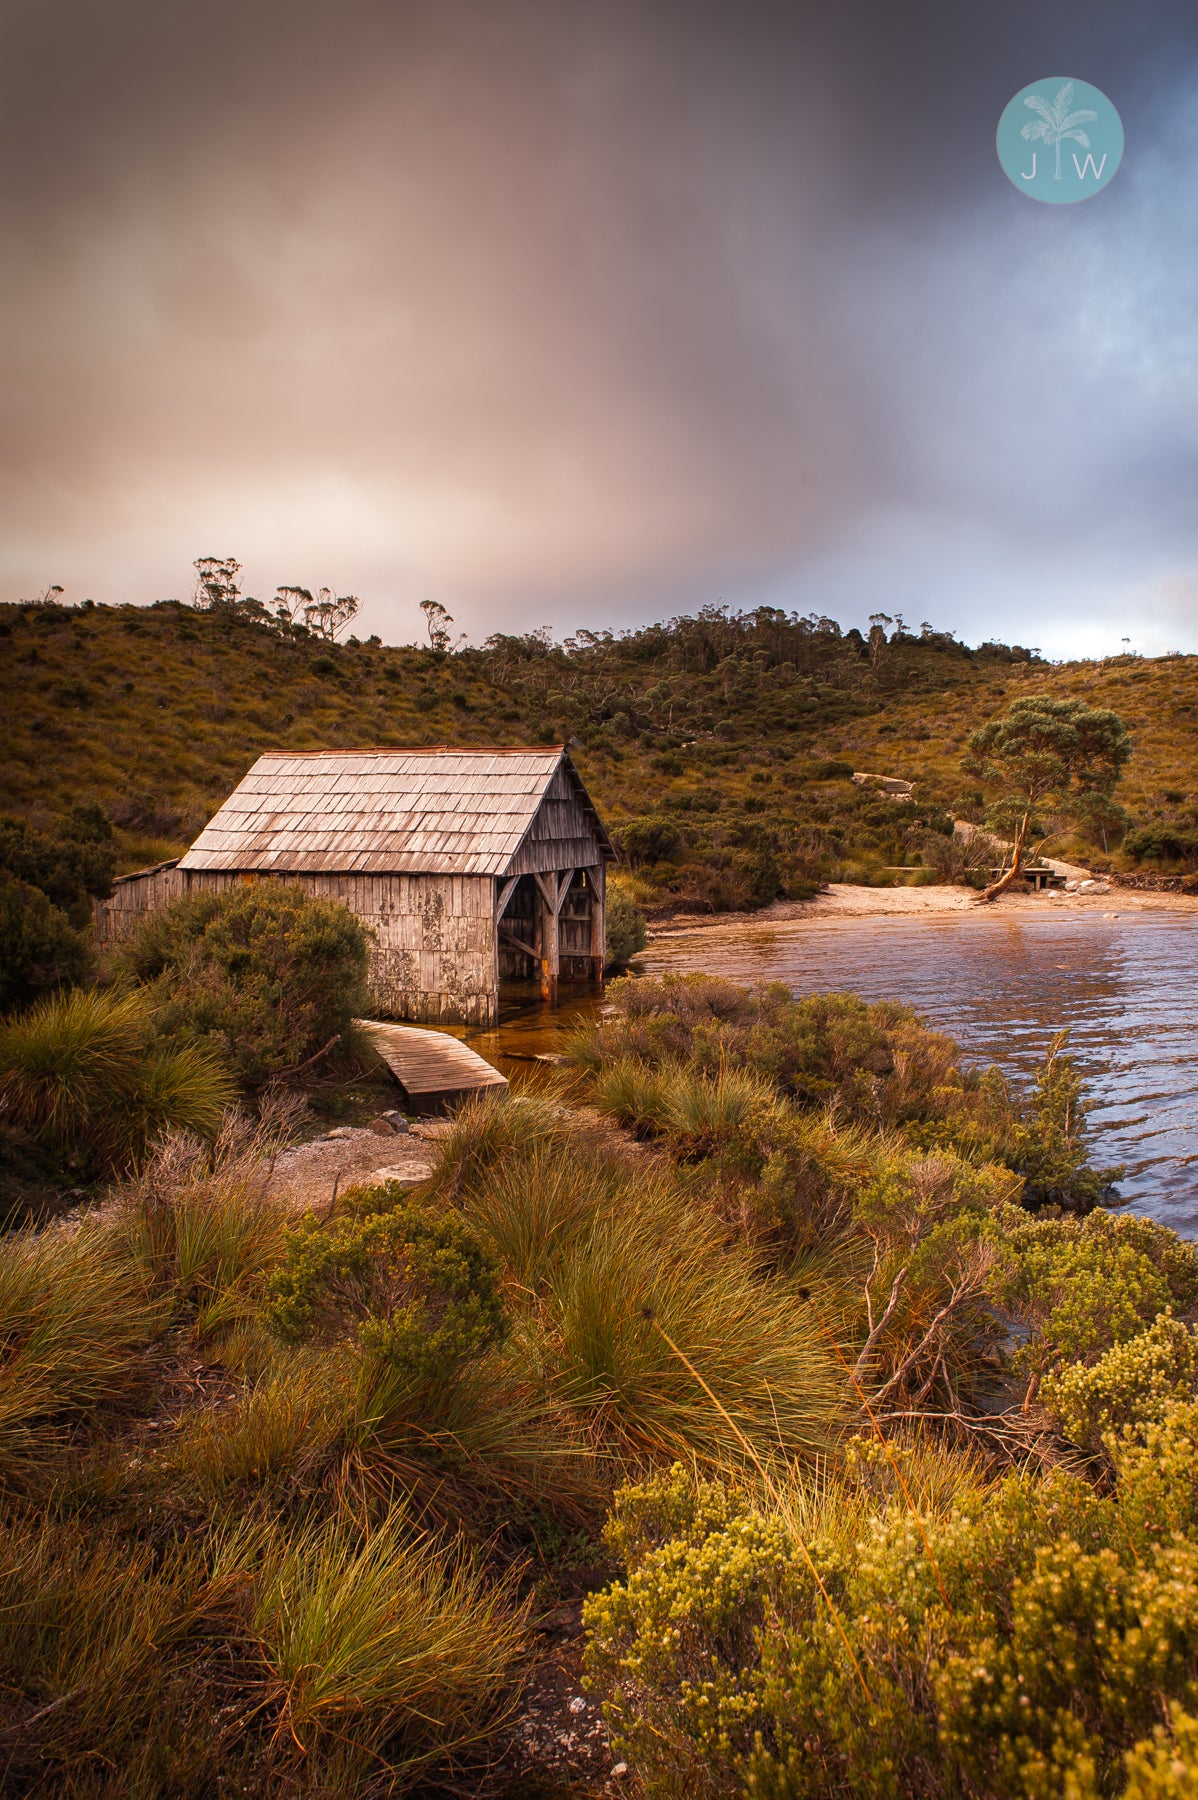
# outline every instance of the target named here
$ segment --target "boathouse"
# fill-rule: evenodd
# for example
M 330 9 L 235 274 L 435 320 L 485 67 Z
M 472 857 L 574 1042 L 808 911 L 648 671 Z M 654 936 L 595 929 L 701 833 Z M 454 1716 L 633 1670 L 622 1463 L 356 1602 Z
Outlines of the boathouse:
M 556 1003 L 559 980 L 601 980 L 605 938 L 605 868 L 615 852 L 566 749 L 378 749 L 267 753 L 258 760 L 181 860 L 117 880 L 111 900 L 97 903 L 97 928 L 102 944 L 127 938 L 145 912 L 181 894 L 270 877 L 300 882 L 318 896 L 342 902 L 373 931 L 371 978 L 380 1015 L 428 1023 L 486 1025 L 497 1020 L 501 980 L 539 981 L 543 996 Z

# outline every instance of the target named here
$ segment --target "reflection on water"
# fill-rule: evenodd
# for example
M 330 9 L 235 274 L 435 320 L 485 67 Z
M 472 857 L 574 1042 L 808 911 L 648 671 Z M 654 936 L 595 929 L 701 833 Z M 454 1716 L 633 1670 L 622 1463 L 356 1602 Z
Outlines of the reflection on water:
M 595 1017 L 602 1002 L 600 990 L 590 983 L 562 987 L 559 1007 L 550 1009 L 543 1001 L 537 984 L 504 982 L 501 989 L 500 1023 L 497 1029 L 471 1029 L 460 1033 L 479 1052 L 510 1078 L 517 1075 L 527 1077 L 539 1058 L 551 1063 L 558 1055 L 571 1032 Z
M 1037 1066 L 1054 1032 L 1067 1026 L 1094 1105 L 1091 1121 L 1094 1161 L 1127 1166 L 1119 1192 L 1134 1210 L 1150 1213 L 1188 1236 L 1198 1236 L 1198 1124 L 1194 1104 L 1198 1059 L 1194 996 L 1198 987 L 1198 915 L 1158 912 L 1109 917 L 1087 912 L 1038 918 L 991 916 L 841 920 L 774 927 L 709 928 L 656 940 L 644 960 L 646 972 L 703 969 L 749 985 L 779 979 L 798 993 L 851 989 L 868 999 L 901 999 L 961 1042 L 972 1061 L 997 1063 L 1009 1073 L 1025 1077 Z

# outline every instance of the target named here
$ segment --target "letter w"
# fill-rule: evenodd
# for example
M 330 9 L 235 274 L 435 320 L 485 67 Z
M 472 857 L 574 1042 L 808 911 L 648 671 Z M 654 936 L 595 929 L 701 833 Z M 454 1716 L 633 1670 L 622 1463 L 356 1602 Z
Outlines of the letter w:
M 1096 180 L 1100 180 L 1107 158 L 1107 153 L 1103 153 L 1101 164 L 1095 165 L 1093 155 L 1088 153 L 1083 164 L 1079 163 L 1075 152 L 1072 157 L 1079 180 L 1084 179 L 1088 171 L 1092 172 Z

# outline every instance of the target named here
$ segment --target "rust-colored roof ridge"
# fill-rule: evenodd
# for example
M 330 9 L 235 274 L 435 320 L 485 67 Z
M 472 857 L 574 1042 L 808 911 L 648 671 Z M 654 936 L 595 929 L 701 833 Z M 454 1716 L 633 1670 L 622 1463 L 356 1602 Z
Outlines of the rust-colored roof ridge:
M 456 755 L 487 754 L 539 755 L 562 754 L 567 748 L 565 743 L 549 745 L 530 746 L 516 745 L 400 745 L 343 747 L 331 749 L 287 750 L 269 749 L 261 752 L 259 756 L 296 757 L 332 756 L 447 754 Z

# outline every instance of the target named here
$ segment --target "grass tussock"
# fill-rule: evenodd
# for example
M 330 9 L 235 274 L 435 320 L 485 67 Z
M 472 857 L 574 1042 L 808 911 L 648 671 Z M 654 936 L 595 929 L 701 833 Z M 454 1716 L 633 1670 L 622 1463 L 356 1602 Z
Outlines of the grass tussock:
M 86 1224 L 74 1233 L 58 1228 L 39 1233 L 29 1230 L 9 1236 L 0 1246 L 0 1486 L 22 1487 L 37 1477 L 44 1457 L 80 1422 L 118 1404 L 138 1381 L 136 1358 L 162 1321 L 162 1311 L 147 1284 L 120 1254 L 108 1233 Z
M 228 1404 L 198 1410 L 184 1420 L 163 1449 L 156 1466 L 160 1482 L 210 1504 L 236 1503 L 239 1498 L 278 1500 L 316 1484 L 325 1467 L 331 1463 L 353 1415 L 354 1391 L 352 1372 L 328 1359 L 294 1354 L 284 1362 L 272 1361 L 258 1378 L 246 1381 Z
M 252 1624 L 267 1665 L 267 1697 L 275 1712 L 275 1737 L 306 1754 L 316 1742 L 351 1739 L 363 1761 L 387 1748 L 391 1778 L 405 1778 L 433 1757 L 442 1759 L 474 1741 L 485 1727 L 524 1642 L 525 1616 L 504 1588 L 486 1580 L 461 1553 L 439 1549 L 394 1509 L 381 1524 L 362 1532 L 313 1526 L 282 1541 L 271 1535 L 256 1575 Z
M 0 1615 L 0 1711 L 11 1744 L 8 1772 L 29 1793 L 205 1795 L 231 1779 L 247 1793 L 404 1792 L 429 1761 L 450 1762 L 492 1728 L 525 1641 L 525 1615 L 508 1584 L 485 1577 L 468 1554 L 415 1532 L 400 1509 L 363 1528 L 348 1517 L 311 1521 L 295 1530 L 271 1519 L 154 1545 L 70 1523 L 17 1521 L 0 1534 L 0 1568 L 7 1603 Z
M 501 1258 L 513 1309 L 536 1340 L 553 1388 L 596 1448 L 615 1459 L 685 1455 L 716 1460 L 740 1457 L 740 1444 L 712 1401 L 708 1388 L 762 1455 L 811 1456 L 824 1452 L 835 1437 L 844 1411 L 843 1382 L 810 1315 L 786 1282 L 763 1283 L 750 1251 L 728 1244 L 719 1220 L 693 1203 L 667 1167 L 643 1167 L 558 1121 L 552 1142 L 545 1117 L 537 1117 L 527 1143 L 511 1141 L 503 1165 L 484 1175 L 485 1159 L 466 1148 L 469 1121 L 461 1123 L 457 1155 L 477 1172 L 456 1198 L 464 1215 Z M 480 1117 L 480 1139 L 493 1128 Z
M 0 1572 L 6 1602 L 0 1612 L 0 1677 L 9 1757 L 8 1775 L 22 1791 L 47 1794 L 164 1793 L 175 1770 L 181 1792 L 199 1793 L 201 1781 L 214 1779 L 231 1732 L 214 1718 L 203 1663 L 213 1655 L 213 1641 L 231 1629 L 240 1638 L 236 1583 L 214 1579 L 206 1556 L 194 1543 L 131 1543 L 110 1530 L 29 1518 L 16 1520 L 0 1531 Z
M 199 1336 L 229 1329 L 251 1314 L 269 1275 L 281 1258 L 285 1226 L 291 1214 L 286 1198 L 272 1194 L 270 1183 L 277 1138 L 272 1120 L 254 1125 L 230 1113 L 211 1144 L 177 1131 L 166 1136 L 117 1196 L 110 1228 L 112 1239 L 154 1292 L 168 1298 L 176 1315 L 193 1317 Z
M 159 1040 L 152 1002 L 144 992 L 120 995 L 96 990 L 78 990 L 45 998 L 28 1012 L 0 1025 L 0 1088 L 8 1118 L 57 1153 L 72 1158 L 80 1172 L 117 1170 L 134 1162 L 159 1133 L 169 1129 L 184 1130 L 202 1137 L 213 1137 L 233 1096 L 233 1086 L 208 1050 Z

